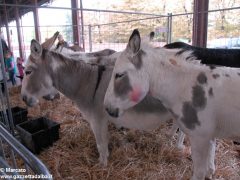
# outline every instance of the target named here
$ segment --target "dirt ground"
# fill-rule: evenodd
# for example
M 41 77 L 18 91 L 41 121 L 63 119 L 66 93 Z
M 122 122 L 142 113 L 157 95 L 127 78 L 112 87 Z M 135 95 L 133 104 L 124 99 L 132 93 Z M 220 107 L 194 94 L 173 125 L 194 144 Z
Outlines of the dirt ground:
M 149 132 L 134 130 L 118 130 L 111 124 L 109 124 L 110 139 L 109 144 L 110 154 L 108 166 L 104 167 L 98 164 L 98 153 L 94 137 L 88 123 L 82 117 L 79 109 L 68 99 L 61 95 L 60 99 L 49 101 L 41 100 L 40 104 L 33 108 L 28 108 L 28 116 L 33 119 L 42 116 L 47 117 L 57 122 L 61 123 L 60 138 L 53 146 L 48 148 L 41 152 L 38 156 L 46 165 L 56 180 L 82 180 L 86 179 L 95 180 L 95 179 L 102 180 L 108 179 L 110 180 L 145 179 L 149 180 L 166 179 L 190 179 L 192 172 L 192 161 L 190 151 L 189 142 L 187 138 L 184 143 L 187 147 L 182 151 L 175 149 L 175 139 L 169 139 L 166 134 L 170 128 L 171 123 L 167 123 L 153 131 Z M 215 159 L 216 167 L 215 179 L 228 179 L 235 180 L 240 179 L 240 146 L 234 144 L 228 140 L 217 140 L 217 150 Z M 10 90 L 10 98 L 12 106 L 18 106 L 26 108 L 26 105 L 20 100 L 20 87 L 15 87 Z

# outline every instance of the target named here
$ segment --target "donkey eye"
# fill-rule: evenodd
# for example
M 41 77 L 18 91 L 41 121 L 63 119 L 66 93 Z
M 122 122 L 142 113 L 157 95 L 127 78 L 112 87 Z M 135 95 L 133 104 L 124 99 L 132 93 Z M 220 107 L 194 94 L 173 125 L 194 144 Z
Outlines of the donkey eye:
M 118 79 L 123 77 L 124 75 L 124 73 L 116 73 L 115 75 L 115 79 Z
M 29 70 L 27 71 L 24 72 L 26 73 L 24 74 L 29 75 L 33 72 Z

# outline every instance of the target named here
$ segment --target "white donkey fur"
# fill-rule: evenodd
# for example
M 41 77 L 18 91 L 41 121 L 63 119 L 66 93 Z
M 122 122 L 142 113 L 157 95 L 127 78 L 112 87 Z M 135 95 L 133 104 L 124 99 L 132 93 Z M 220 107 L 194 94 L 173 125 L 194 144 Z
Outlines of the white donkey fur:
M 28 105 L 33 106 L 38 103 L 38 99 L 42 96 L 48 95 L 48 90 L 50 91 L 55 88 L 76 103 L 87 121 L 89 122 L 95 136 L 98 150 L 100 155 L 100 162 L 105 165 L 107 164 L 108 150 L 108 120 L 120 127 L 124 127 L 136 129 L 149 130 L 159 127 L 159 125 L 167 120 L 172 118 L 172 115 L 163 107 L 163 111 L 159 111 L 162 105 L 159 100 L 155 100 L 149 96 L 141 103 L 137 106 L 128 110 L 125 115 L 118 119 L 112 118 L 105 111 L 103 104 L 104 97 L 111 75 L 113 67 L 111 66 L 106 66 L 99 81 L 99 87 L 96 86 L 99 72 L 98 70 L 99 66 L 88 64 L 81 60 L 77 61 L 63 56 L 55 52 L 49 50 L 52 41 L 49 43 L 48 41 L 41 45 L 37 42 L 33 40 L 31 43 L 31 53 L 25 68 L 25 75 L 23 80 L 21 92 L 23 99 Z M 57 37 L 56 33 L 49 41 Z M 59 63 L 63 65 L 55 66 Z
M 240 98 L 239 94 L 240 82 L 240 70 L 226 67 L 218 67 L 212 70 L 208 66 L 202 65 L 197 61 L 189 61 L 186 59 L 194 59 L 190 52 L 180 53 L 179 55 L 179 50 L 169 50 L 162 48 L 154 48 L 150 46 L 141 44 L 141 39 L 138 30 L 134 30 L 131 36 L 127 47 L 119 57 L 116 62 L 108 88 L 105 97 L 104 104 L 109 114 L 117 117 L 129 108 L 140 102 L 147 94 L 151 94 L 153 97 L 158 98 L 177 120 L 179 127 L 189 136 L 192 150 L 192 156 L 194 169 L 192 179 L 196 180 L 203 179 L 207 176 L 210 177 L 215 171 L 214 159 L 215 155 L 215 138 L 221 138 L 240 139 L 240 121 L 239 117 L 240 109 Z M 120 84 L 125 93 L 119 93 L 116 89 Z M 130 98 L 135 94 L 134 99 Z
M 79 60 L 83 60 L 87 63 L 99 65 L 112 65 L 114 66 L 116 60 L 119 56 L 121 53 L 122 52 L 117 52 L 113 53 L 111 50 L 107 49 L 97 52 L 90 53 L 76 52 L 75 52 L 70 49 L 63 47 L 56 50 L 55 48 L 52 48 L 52 50 L 60 53 L 67 57 L 78 61 Z M 185 134 L 184 136 L 184 134 L 180 129 L 178 135 L 177 133 L 176 147 L 181 150 L 185 147 L 183 143 L 184 143 Z M 174 136 L 179 128 L 175 121 L 173 121 L 173 125 L 172 128 L 167 135 L 171 138 Z M 59 64 L 55 64 L 54 62 L 53 67 L 54 68 L 58 67 Z M 147 37 L 145 37 L 144 41 L 147 42 L 148 42 Z M 110 51 L 111 52 L 106 53 L 108 51 Z M 152 37 L 150 37 L 150 41 Z M 168 115 L 171 116 L 171 114 Z M 174 119 L 174 117 L 171 118 Z
M 68 48 L 63 47 L 56 49 L 56 47 L 52 47 L 51 50 L 62 54 L 67 57 L 78 61 L 79 60 L 83 60 L 87 63 L 101 65 L 114 65 L 116 60 L 119 56 L 121 53 L 122 52 L 117 52 L 113 53 L 113 50 L 107 49 L 102 50 L 102 51 L 90 53 L 78 52 L 76 52 Z M 184 143 L 183 145 L 185 135 L 184 134 L 180 129 L 179 132 L 177 136 L 176 145 L 177 148 L 181 150 L 185 148 Z M 169 131 L 168 135 L 171 139 L 173 137 L 179 128 L 175 121 L 173 121 L 173 125 L 171 130 Z M 154 36 L 154 33 L 150 33 L 149 36 L 145 37 L 144 37 L 143 41 L 147 43 L 148 42 L 152 40 Z M 59 65 L 60 64 L 53 63 L 52 65 L 55 70 Z M 174 117 L 171 118 L 174 119 Z

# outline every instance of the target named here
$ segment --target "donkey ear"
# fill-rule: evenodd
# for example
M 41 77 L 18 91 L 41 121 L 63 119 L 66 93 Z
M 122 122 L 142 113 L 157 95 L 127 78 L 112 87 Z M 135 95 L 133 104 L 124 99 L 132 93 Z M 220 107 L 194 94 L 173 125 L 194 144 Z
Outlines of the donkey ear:
M 129 41 L 127 47 L 128 50 L 134 54 L 138 52 L 140 48 L 141 44 L 141 39 L 140 34 L 138 30 L 139 29 L 134 29 L 134 32 L 133 30 L 131 37 L 130 35 Z
M 43 48 L 48 50 L 52 47 L 56 40 L 59 34 L 58 30 L 56 33 L 55 31 L 55 34 L 50 38 L 45 41 L 42 45 Z
M 38 41 L 37 41 L 33 39 L 31 42 L 31 48 L 30 46 L 31 52 L 31 56 L 35 59 L 39 59 L 37 58 L 41 57 L 42 53 L 42 48 Z

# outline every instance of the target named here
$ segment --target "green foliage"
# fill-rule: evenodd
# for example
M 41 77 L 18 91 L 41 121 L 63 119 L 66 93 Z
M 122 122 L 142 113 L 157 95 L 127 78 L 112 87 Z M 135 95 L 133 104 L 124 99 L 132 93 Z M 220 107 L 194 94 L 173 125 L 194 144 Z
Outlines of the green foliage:
M 70 12 L 66 14 L 66 23 L 67 25 L 63 27 L 63 31 L 62 33 L 64 37 L 65 41 L 69 42 L 73 42 L 73 36 L 72 34 L 73 32 L 71 24 L 72 24 L 72 17 L 70 13 Z

